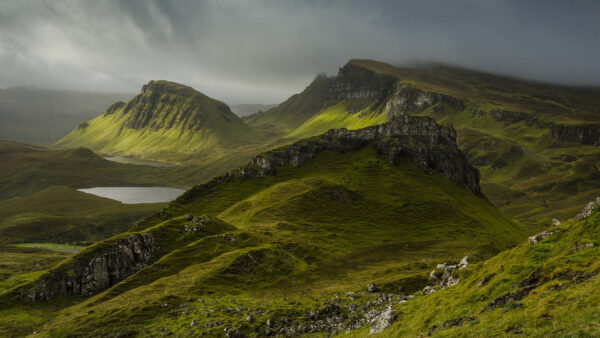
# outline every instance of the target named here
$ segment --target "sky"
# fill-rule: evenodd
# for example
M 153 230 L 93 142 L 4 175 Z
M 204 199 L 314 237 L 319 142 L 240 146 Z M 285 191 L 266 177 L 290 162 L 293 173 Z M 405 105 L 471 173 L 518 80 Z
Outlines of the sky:
M 321 71 L 333 76 L 351 58 L 368 58 L 405 66 L 417 62 L 439 62 L 534 80 L 576 85 L 600 85 L 600 1 L 468 0 L 402 0 L 392 1 L 360 0 L 299 1 L 291 0 L 196 0 L 102 0 L 77 1 L 73 0 L 0 0 L 0 88 L 19 86 L 101 92 L 139 92 L 143 84 L 154 79 L 164 79 L 187 84 L 210 96 L 231 103 L 277 103 L 304 88 Z

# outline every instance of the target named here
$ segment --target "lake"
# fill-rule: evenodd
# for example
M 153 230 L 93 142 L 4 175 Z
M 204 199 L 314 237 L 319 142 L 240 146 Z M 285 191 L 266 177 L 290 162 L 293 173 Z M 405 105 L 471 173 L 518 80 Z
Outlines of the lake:
M 78 189 L 79 191 L 119 201 L 125 204 L 154 203 L 170 202 L 186 191 L 183 189 L 165 187 L 96 187 L 94 188 Z

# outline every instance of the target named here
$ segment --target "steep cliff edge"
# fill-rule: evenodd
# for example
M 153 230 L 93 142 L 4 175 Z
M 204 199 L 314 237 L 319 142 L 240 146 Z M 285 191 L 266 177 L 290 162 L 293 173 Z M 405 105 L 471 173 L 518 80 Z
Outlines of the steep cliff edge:
M 48 271 L 34 281 L 26 283 L 4 293 L 0 297 L 0 303 L 9 302 L 15 298 L 33 302 L 50 300 L 59 296 L 91 296 L 107 289 L 146 267 L 151 265 L 175 248 L 182 247 L 195 240 L 236 229 L 232 226 L 216 217 L 207 215 L 202 217 L 181 217 L 143 231 L 125 233 L 94 244 Z
M 553 124 L 550 129 L 550 136 L 559 140 L 576 142 L 588 145 L 600 146 L 600 123 L 589 123 L 587 124 L 575 124 L 571 125 Z
M 331 130 L 324 135 L 300 141 L 294 144 L 259 155 L 251 160 L 247 166 L 231 171 L 228 175 L 234 175 L 258 177 L 274 174 L 276 168 L 287 165 L 298 167 L 314 157 L 319 153 L 326 150 L 345 152 L 356 150 L 372 142 L 381 154 L 385 154 L 392 164 L 404 157 L 408 158 L 420 168 L 425 171 L 434 169 L 453 182 L 465 185 L 474 193 L 480 195 L 479 180 L 479 174 L 477 170 L 469 165 L 465 157 L 456 145 L 456 133 L 453 128 L 440 126 L 433 119 L 406 115 L 400 115 L 381 125 L 356 130 L 338 129 Z

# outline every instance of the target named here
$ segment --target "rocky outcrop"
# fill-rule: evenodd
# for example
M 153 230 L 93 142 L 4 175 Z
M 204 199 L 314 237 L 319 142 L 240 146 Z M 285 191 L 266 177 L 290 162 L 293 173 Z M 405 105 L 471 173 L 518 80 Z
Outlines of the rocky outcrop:
M 550 137 L 566 141 L 578 142 L 584 144 L 598 146 L 600 146 L 600 123 L 591 123 L 587 124 L 566 125 L 558 124 L 553 124 L 550 129 Z
M 387 306 L 389 307 L 379 315 L 372 321 L 370 331 L 369 333 L 372 334 L 380 333 L 390 326 L 395 322 L 397 318 L 396 312 L 391 306 Z
M 121 108 L 126 105 L 126 103 L 121 101 L 120 101 L 113 104 L 105 111 L 104 115 L 110 115 L 114 113 Z
M 516 123 L 523 121 L 531 123 L 537 122 L 538 118 L 531 114 L 523 112 L 503 110 L 497 109 L 492 109 L 490 112 L 491 117 L 498 122 L 503 122 L 507 124 Z
M 596 200 L 590 202 L 574 217 L 574 221 L 576 222 L 580 221 L 589 217 L 594 209 L 599 205 L 600 205 L 600 197 L 597 197 Z
M 458 270 L 466 269 L 469 265 L 467 255 L 457 264 L 441 263 L 436 266 L 436 269 L 432 270 L 429 276 L 429 281 L 434 283 L 438 285 L 442 288 L 444 288 L 455 285 L 459 282 Z
M 397 78 L 389 75 L 378 73 L 360 66 L 348 62 L 344 67 L 340 68 L 337 76 L 331 87 L 328 98 L 330 100 L 359 99 L 381 99 L 389 95 L 393 91 Z
M 451 96 L 430 92 L 426 92 L 414 87 L 401 82 L 397 82 L 395 92 L 386 100 L 386 109 L 385 109 L 388 119 L 394 116 L 403 115 L 418 114 L 435 105 L 445 105 L 456 111 L 461 111 L 465 109 L 465 106 L 463 102 Z
M 529 237 L 528 240 L 529 244 L 533 245 L 540 241 L 541 241 L 547 238 L 552 235 L 556 234 L 562 231 L 561 229 L 558 229 L 553 231 L 549 231 L 545 230 L 539 233 Z
M 368 144 L 373 143 L 377 150 L 388 158 L 391 163 L 396 163 L 403 159 L 409 159 L 421 169 L 427 172 L 436 170 L 451 181 L 467 186 L 474 194 L 481 195 L 479 184 L 479 172 L 469 165 L 465 157 L 456 144 L 456 133 L 453 128 L 440 126 L 431 118 L 403 115 L 394 117 L 387 123 L 357 130 L 333 129 L 320 136 L 300 141 L 289 146 L 273 150 L 257 156 L 247 165 L 229 172 L 226 176 L 262 177 L 276 174 L 278 167 L 289 165 L 293 167 L 299 167 L 325 150 L 334 151 L 343 153 L 360 149 Z
M 81 254 L 50 271 L 31 284 L 27 284 L 16 290 L 21 297 L 31 301 L 47 300 L 60 295 L 89 296 L 104 290 L 119 282 L 155 261 L 156 246 L 152 234 L 148 233 L 131 234 L 112 243 L 103 245 L 104 247 L 95 249 L 88 254 Z

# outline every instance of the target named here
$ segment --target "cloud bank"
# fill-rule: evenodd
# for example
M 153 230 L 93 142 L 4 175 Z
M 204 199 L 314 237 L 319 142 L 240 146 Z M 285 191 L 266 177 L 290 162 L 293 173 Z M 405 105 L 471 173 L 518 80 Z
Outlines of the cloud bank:
M 165 79 L 188 84 L 213 97 L 232 103 L 276 103 L 303 88 L 319 71 L 333 75 L 349 58 L 369 58 L 397 64 L 418 61 L 442 62 L 535 80 L 580 85 L 600 85 L 600 1 L 506 1 L 486 0 L 354 1 L 182 0 L 131 1 L 127 0 L 85 1 L 0 0 L 0 88 L 20 85 L 77 90 L 137 92 L 143 83 L 153 79 Z

